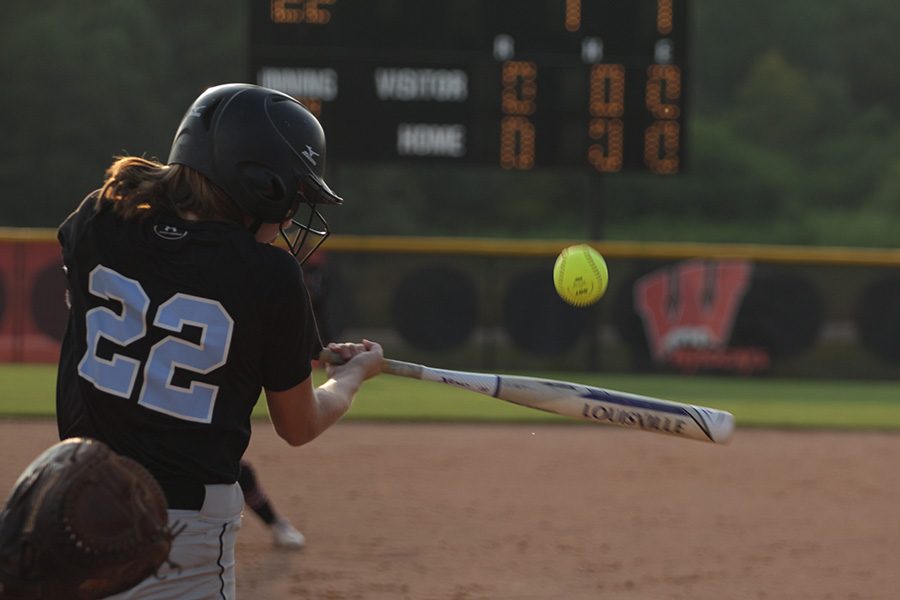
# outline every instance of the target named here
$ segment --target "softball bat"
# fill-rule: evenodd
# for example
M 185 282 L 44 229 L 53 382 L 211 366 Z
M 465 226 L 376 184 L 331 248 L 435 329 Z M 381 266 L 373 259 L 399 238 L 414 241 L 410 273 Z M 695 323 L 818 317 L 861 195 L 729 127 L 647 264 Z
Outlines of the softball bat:
M 445 384 L 502 400 L 514 404 L 595 423 L 611 425 L 719 444 L 728 443 L 734 431 L 734 418 L 732 414 L 722 410 L 563 381 L 521 376 L 492 374 L 442 369 L 393 359 L 384 359 L 382 372 L 398 376 Z M 325 349 L 320 355 L 320 360 L 336 364 L 343 362 L 340 356 Z

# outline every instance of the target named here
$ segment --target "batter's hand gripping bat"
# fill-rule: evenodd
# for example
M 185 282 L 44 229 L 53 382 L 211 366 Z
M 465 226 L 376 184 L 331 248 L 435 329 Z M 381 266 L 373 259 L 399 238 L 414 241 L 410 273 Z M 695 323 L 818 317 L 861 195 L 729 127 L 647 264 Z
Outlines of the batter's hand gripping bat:
M 440 369 L 392 359 L 385 359 L 381 371 L 393 375 L 441 383 L 497 398 L 515 404 L 565 416 L 583 419 L 597 423 L 614 425 L 713 443 L 724 444 L 729 441 L 734 429 L 734 419 L 731 413 L 721 410 L 562 381 L 520 376 L 490 374 Z M 324 348 L 320 355 L 320 360 L 339 365 L 344 360 L 338 355 Z

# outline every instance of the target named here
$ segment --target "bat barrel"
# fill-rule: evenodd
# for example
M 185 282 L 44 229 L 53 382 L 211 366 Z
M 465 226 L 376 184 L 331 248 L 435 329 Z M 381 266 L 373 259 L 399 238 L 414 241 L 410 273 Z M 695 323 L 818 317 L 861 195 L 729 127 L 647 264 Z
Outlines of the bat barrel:
M 644 397 L 643 405 L 635 405 L 632 398 L 622 403 L 615 392 L 611 392 L 609 401 L 583 399 L 581 418 L 602 423 L 639 429 L 652 432 L 667 434 L 720 444 L 728 442 L 734 430 L 734 418 L 729 412 L 690 405 L 675 405 L 668 407 L 650 405 L 647 401 L 664 402 L 660 400 Z
M 732 415 L 725 411 L 612 390 L 559 381 L 532 378 L 503 376 L 498 396 L 511 402 L 554 413 L 602 424 L 607 424 L 721 444 L 728 442 L 734 430 L 734 420 Z

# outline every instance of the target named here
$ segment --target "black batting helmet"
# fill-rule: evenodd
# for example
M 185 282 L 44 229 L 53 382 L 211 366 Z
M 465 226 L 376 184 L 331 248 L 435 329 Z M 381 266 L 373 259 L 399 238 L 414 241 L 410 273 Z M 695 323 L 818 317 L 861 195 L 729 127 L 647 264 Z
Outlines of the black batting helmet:
M 193 103 L 185 114 L 175 135 L 167 164 L 182 164 L 197 170 L 228 194 L 246 214 L 258 223 L 283 223 L 290 219 L 300 229 L 292 241 L 283 229 L 281 233 L 296 256 L 310 232 L 321 236 L 318 246 L 328 234 L 327 224 L 314 206 L 320 204 L 341 204 L 342 200 L 324 181 L 326 146 L 324 131 L 315 116 L 293 97 L 275 90 L 248 84 L 224 84 L 207 89 Z M 310 217 L 305 223 L 293 218 L 301 202 L 310 206 Z M 314 217 L 321 221 L 321 231 L 313 227 Z

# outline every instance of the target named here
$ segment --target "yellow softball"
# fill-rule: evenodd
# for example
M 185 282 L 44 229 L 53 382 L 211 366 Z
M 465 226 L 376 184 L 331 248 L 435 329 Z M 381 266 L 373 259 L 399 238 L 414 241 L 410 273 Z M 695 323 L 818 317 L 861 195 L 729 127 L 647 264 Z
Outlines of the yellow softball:
M 598 301 L 605 293 L 608 281 L 608 271 L 606 263 L 601 254 L 585 243 L 564 248 L 556 259 L 553 271 L 554 285 L 557 292 L 562 299 L 573 306 L 582 307 L 590 305 Z

